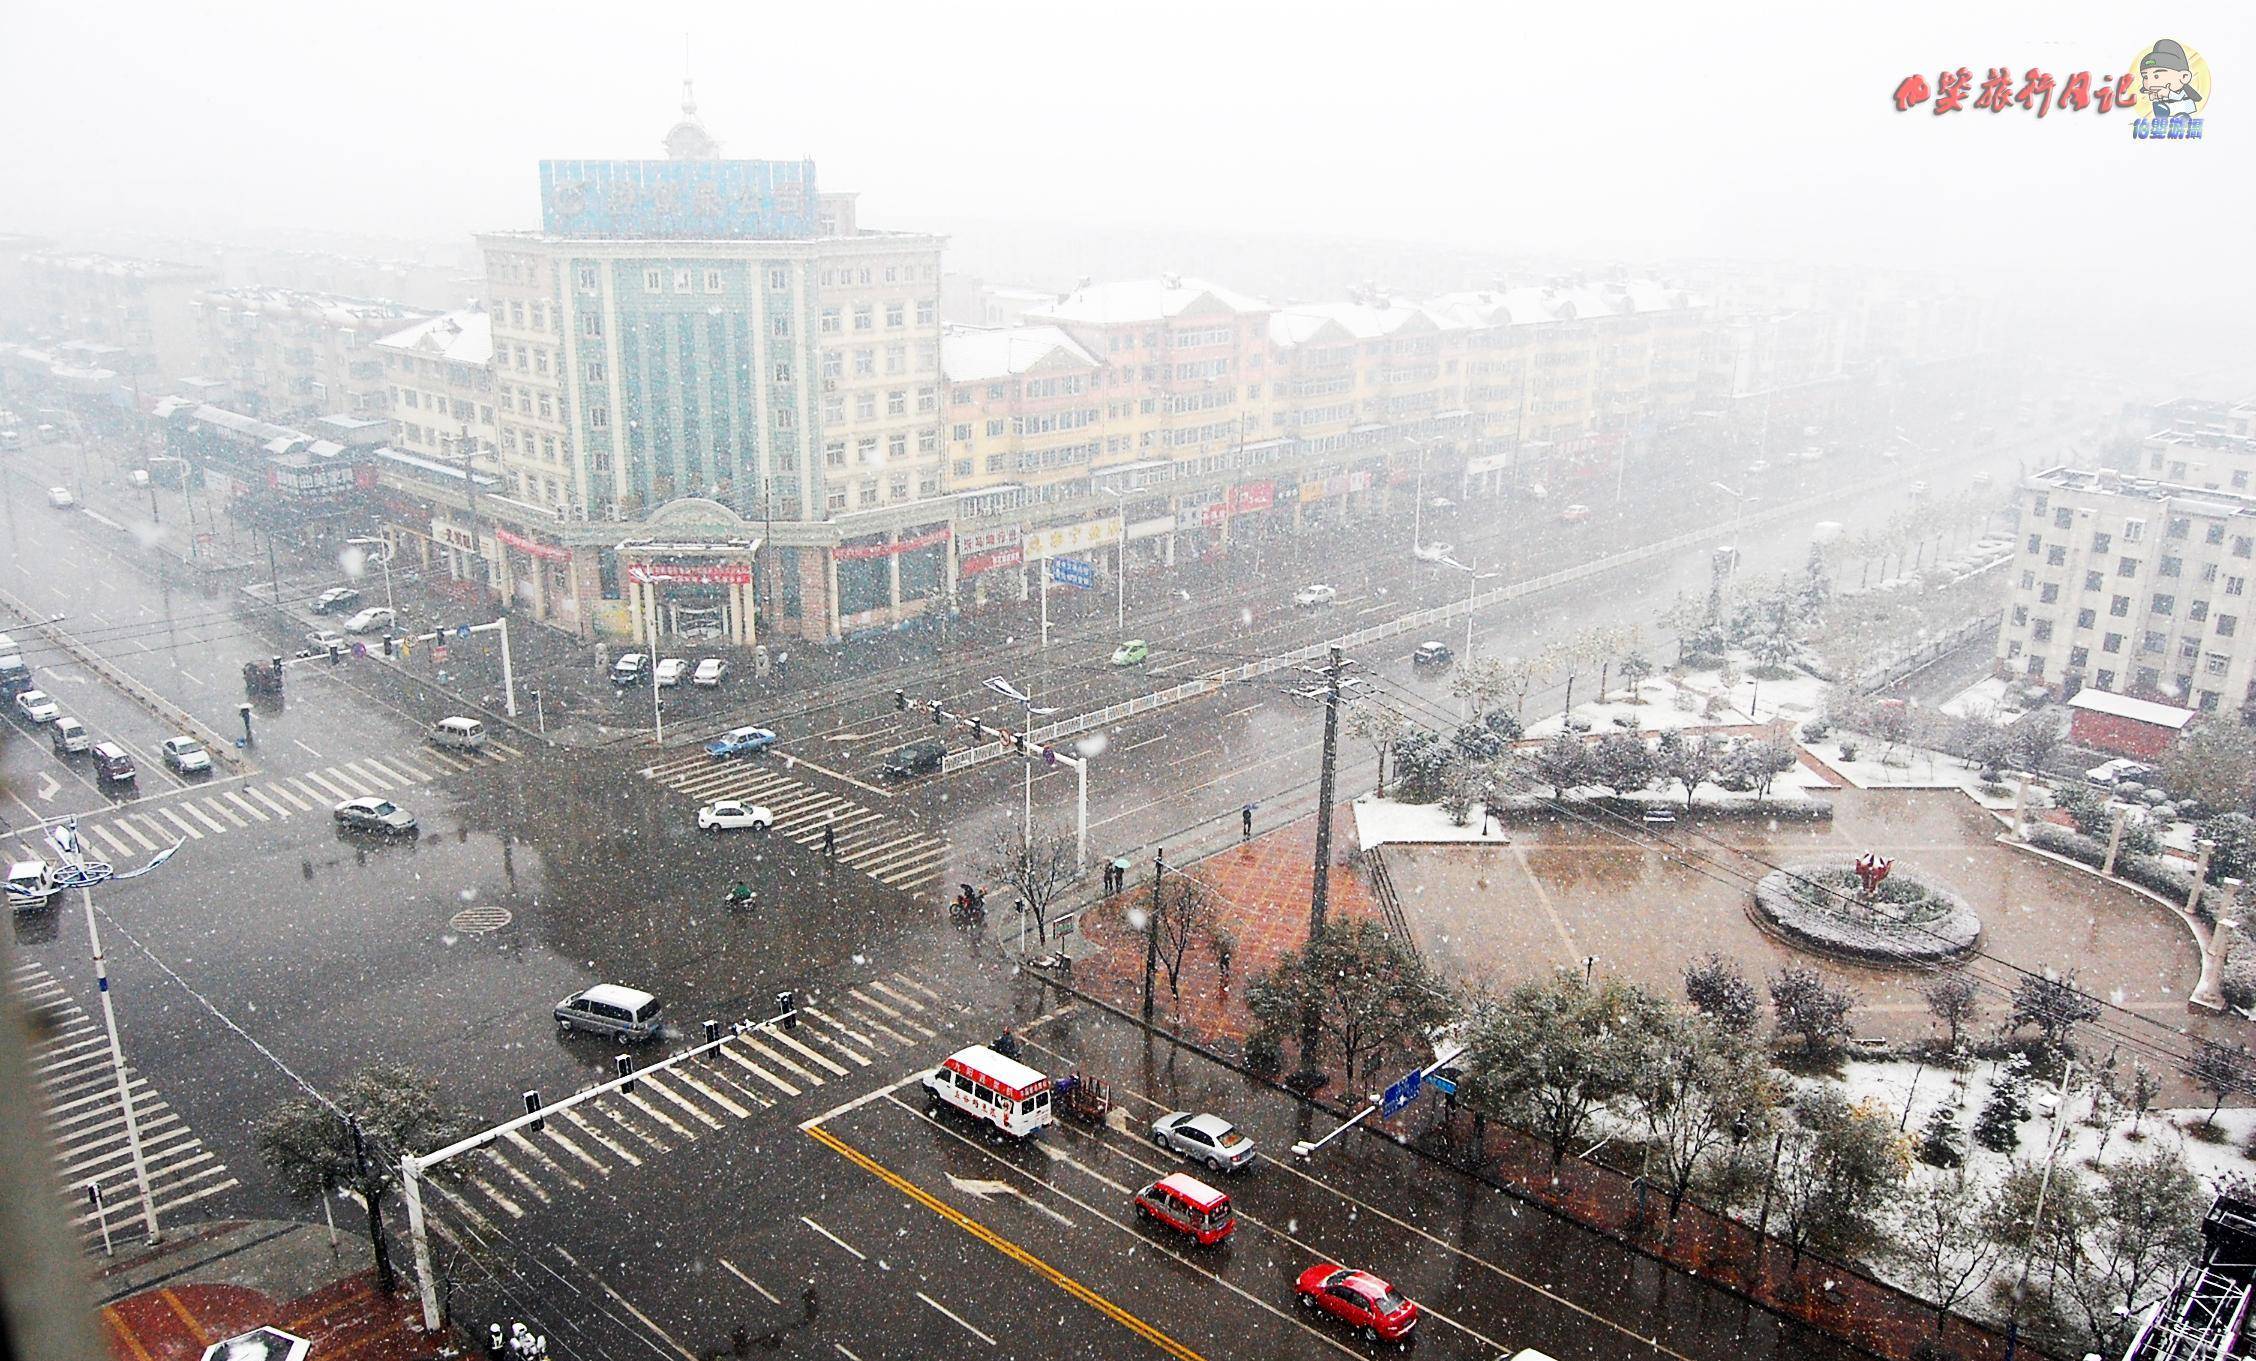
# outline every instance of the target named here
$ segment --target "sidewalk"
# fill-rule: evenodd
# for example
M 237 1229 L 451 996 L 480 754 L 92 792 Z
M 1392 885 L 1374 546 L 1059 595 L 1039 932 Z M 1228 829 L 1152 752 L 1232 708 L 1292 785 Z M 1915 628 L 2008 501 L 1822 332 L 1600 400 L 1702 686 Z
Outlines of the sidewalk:
M 266 1325 L 309 1339 L 313 1356 L 329 1361 L 350 1356 L 356 1361 L 413 1361 L 438 1355 L 447 1337 L 421 1333 L 419 1311 L 410 1299 L 383 1297 L 377 1290 L 366 1238 L 341 1232 L 335 1256 L 323 1226 L 279 1221 L 218 1221 L 193 1228 L 139 1256 L 119 1258 L 96 1276 L 102 1323 L 115 1361 L 196 1361 L 210 1344 Z

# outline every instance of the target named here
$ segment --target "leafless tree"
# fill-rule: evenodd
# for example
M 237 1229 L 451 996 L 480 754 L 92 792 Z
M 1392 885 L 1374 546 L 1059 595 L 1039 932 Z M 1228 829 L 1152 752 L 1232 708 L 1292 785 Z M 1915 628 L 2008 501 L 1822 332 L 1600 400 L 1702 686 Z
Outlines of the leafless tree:
M 1406 725 L 1396 713 L 1369 702 L 1357 702 L 1348 709 L 1344 725 L 1349 735 L 1369 743 L 1375 751 L 1378 763 L 1378 793 L 1382 798 L 1385 794 L 1388 756 L 1398 739 L 1403 735 Z
M 1180 1008 L 1180 985 L 1182 970 L 1193 948 L 1202 944 L 1219 958 L 1229 938 L 1219 921 L 1219 903 L 1209 885 L 1189 874 L 1173 874 L 1166 877 L 1157 893 L 1156 910 L 1146 911 L 1146 929 L 1156 934 L 1156 958 L 1165 976 L 1176 1008 Z
M 986 871 L 1034 916 L 1038 940 L 1045 945 L 1051 910 L 1083 878 L 1075 838 L 1037 826 L 1030 843 L 1016 831 L 1006 829 L 997 835 L 983 861 Z

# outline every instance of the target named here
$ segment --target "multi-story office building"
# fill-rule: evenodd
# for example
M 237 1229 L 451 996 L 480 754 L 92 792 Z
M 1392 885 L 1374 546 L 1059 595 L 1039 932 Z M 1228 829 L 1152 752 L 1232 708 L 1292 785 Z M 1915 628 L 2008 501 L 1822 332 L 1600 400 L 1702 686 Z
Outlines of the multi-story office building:
M 2129 476 L 2112 471 L 2054 468 L 2027 479 L 2020 491 L 2022 550 L 2010 568 L 2015 578 L 1996 653 L 2001 670 L 2071 692 L 2084 686 L 2145 699 L 2165 700 L 2208 711 L 2242 711 L 2256 701 L 2256 599 L 2256 495 L 2216 487 Z
M 497 428 L 491 359 L 493 355 L 490 320 L 482 310 L 461 310 L 430 318 L 390 333 L 375 342 L 374 351 L 381 365 L 383 397 L 378 409 L 392 418 L 397 448 L 427 459 L 477 459 L 482 470 L 492 471 Z M 511 482 L 511 490 L 531 501 L 557 503 L 556 490 Z
M 383 358 L 374 347 L 379 338 L 429 315 L 391 302 L 269 288 L 207 290 L 194 297 L 193 306 L 204 349 L 197 376 L 225 382 L 250 414 L 285 423 L 329 414 L 384 415 L 388 409 Z

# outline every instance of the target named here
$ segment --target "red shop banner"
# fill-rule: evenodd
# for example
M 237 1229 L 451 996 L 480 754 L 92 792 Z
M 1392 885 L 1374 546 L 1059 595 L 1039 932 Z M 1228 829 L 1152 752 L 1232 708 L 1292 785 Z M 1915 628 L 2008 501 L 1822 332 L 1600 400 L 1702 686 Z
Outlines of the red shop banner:
M 1022 560 L 1022 547 L 1014 546 L 968 556 L 959 562 L 958 573 L 959 578 L 966 578 L 990 571 L 1019 565 Z
M 1270 509 L 1274 505 L 1275 485 L 1274 481 L 1259 481 L 1239 484 L 1230 489 L 1228 500 L 1229 512 L 1233 514 Z
M 754 579 L 750 565 L 726 564 L 702 565 L 631 562 L 625 565 L 627 579 L 638 584 L 689 584 L 694 585 L 733 584 L 748 584 Z
M 924 534 L 890 543 L 883 543 L 836 548 L 832 552 L 833 558 L 841 561 L 869 559 L 896 555 L 934 546 L 947 541 L 950 536 L 950 530 L 944 527 Z
M 561 562 L 569 561 L 571 556 L 569 550 L 558 546 L 540 543 L 497 526 L 495 532 L 497 538 L 504 544 L 539 559 Z

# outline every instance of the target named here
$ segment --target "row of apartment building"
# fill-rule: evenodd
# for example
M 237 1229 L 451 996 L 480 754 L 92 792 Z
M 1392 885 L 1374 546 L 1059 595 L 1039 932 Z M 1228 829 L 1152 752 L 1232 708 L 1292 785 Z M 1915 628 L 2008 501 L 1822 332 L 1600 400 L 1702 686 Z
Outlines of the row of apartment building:
M 772 632 L 823 640 L 1030 591 L 1056 556 L 1091 554 L 1100 574 L 1369 509 L 1420 481 L 1472 498 L 1540 484 L 1564 493 L 1693 446 L 1755 450 L 1870 410 L 1883 392 L 1951 380 L 1984 343 L 1981 309 L 1910 285 L 1857 286 L 1843 274 L 1809 275 L 1780 293 L 1772 276 L 1718 267 L 1699 274 L 1711 292 L 1641 279 L 1565 280 L 1405 299 L 1368 286 L 1342 302 L 1271 302 L 1180 275 L 999 294 L 992 326 L 950 326 L 942 318 L 942 238 L 861 227 L 853 195 L 822 191 L 812 161 L 724 160 L 687 99 L 660 161 L 543 161 L 539 229 L 481 234 L 484 306 L 440 313 L 284 289 L 203 287 L 189 301 L 201 347 L 169 387 L 195 404 L 285 423 L 329 415 L 390 421 L 389 440 L 371 454 L 373 512 L 401 549 L 580 636 L 659 640 L 716 623 L 741 644 Z M 0 357 L 0 380 L 53 357 L 20 347 Z M 63 256 L 20 256 L 13 277 L 49 275 Z

